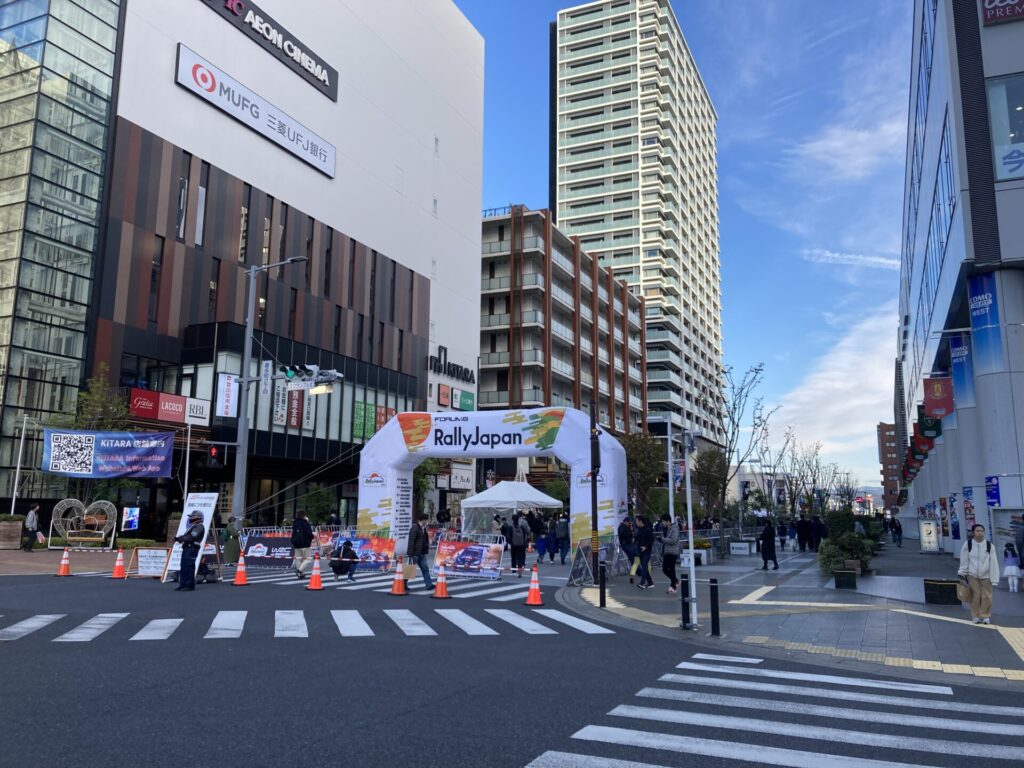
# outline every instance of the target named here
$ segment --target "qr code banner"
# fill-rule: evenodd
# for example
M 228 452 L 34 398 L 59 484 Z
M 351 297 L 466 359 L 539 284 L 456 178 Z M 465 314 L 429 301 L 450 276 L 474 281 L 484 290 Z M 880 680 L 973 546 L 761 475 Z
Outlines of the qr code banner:
M 174 432 L 141 432 L 137 433 L 72 431 L 45 429 L 41 470 L 45 472 L 69 477 L 90 478 L 146 477 L 171 477 L 174 442 Z
M 54 432 L 51 437 L 50 446 L 50 460 L 46 471 L 72 475 L 89 476 L 93 474 L 96 442 L 96 434 L 68 433 L 62 433 Z

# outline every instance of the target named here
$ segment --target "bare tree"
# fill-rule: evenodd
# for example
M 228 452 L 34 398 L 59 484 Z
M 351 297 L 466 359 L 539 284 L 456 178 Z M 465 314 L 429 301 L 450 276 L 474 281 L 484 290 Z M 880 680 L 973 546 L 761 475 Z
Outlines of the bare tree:
M 755 445 L 754 454 L 759 471 L 754 472 L 755 481 L 764 500 L 766 509 L 770 512 L 775 513 L 777 489 L 785 486 L 785 480 L 780 477 L 784 472 L 785 459 L 792 443 L 796 440 L 791 428 L 786 431 L 782 444 L 777 447 L 772 445 L 768 419 L 761 424 L 761 433 L 755 436 Z
M 841 504 L 844 511 L 853 511 L 854 501 L 858 494 L 859 480 L 851 471 L 842 471 L 837 473 L 834 494 Z
M 785 450 L 780 458 L 786 493 L 786 498 L 790 515 L 796 517 L 801 500 L 804 496 L 807 482 L 807 477 L 801 453 L 797 445 L 795 433 L 792 427 L 787 430 L 786 437 Z
M 821 513 L 825 510 L 834 491 L 839 469 L 836 464 L 823 461 L 821 453 L 821 443 L 817 442 L 809 446 L 803 446 L 801 453 L 801 461 L 804 466 L 806 481 L 804 492 L 808 507 L 813 511 L 817 508 Z

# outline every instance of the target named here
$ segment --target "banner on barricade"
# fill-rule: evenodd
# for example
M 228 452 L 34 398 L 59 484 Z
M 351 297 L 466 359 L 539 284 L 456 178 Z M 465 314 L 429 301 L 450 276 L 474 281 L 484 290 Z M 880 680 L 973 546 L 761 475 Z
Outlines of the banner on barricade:
M 363 536 L 349 539 L 359 559 L 359 572 L 374 571 L 386 572 L 392 568 L 395 557 L 395 544 L 394 540 L 377 536 Z
M 247 568 L 285 568 L 291 565 L 294 555 L 290 530 L 278 529 L 250 533 L 246 535 L 243 550 Z
M 441 564 L 445 566 L 446 576 L 473 577 L 496 580 L 501 578 L 501 562 L 504 546 L 500 543 L 484 543 L 468 540 L 447 540 L 442 536 L 436 545 L 433 572 L 437 573 Z

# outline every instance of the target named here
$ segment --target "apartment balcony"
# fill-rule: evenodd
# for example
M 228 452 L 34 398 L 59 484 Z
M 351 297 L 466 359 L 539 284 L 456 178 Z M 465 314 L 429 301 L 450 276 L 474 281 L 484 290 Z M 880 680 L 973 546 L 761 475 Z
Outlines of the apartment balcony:
M 592 291 L 593 287 L 592 279 L 586 270 L 581 271 L 581 279 L 580 281 L 582 286 L 589 291 Z
M 598 240 L 594 240 L 581 243 L 582 248 L 589 252 L 594 251 L 625 248 L 639 246 L 639 237 L 633 236 L 634 237 L 614 238 L 605 238 Z
M 573 365 L 569 362 L 555 358 L 551 358 L 550 365 L 552 371 L 559 373 L 571 380 L 573 380 L 575 375 L 575 370 Z
M 551 404 L 552 406 L 563 407 L 575 407 L 574 402 L 570 396 L 564 395 L 556 392 L 552 394 Z
M 568 216 L 564 217 L 560 215 L 559 220 L 561 226 L 564 232 L 569 235 L 582 235 L 591 234 L 597 232 L 614 232 L 626 229 L 634 229 L 639 224 L 639 220 L 634 217 L 627 220 L 611 221 L 603 221 L 599 223 L 580 225 L 567 221 Z
M 572 295 L 557 285 L 551 285 L 551 293 L 553 297 L 560 302 L 570 311 L 574 311 L 575 309 Z
M 631 337 L 628 342 L 628 349 L 632 352 L 638 355 L 641 354 L 641 346 L 639 340 L 634 339 Z
M 635 409 L 642 410 L 643 405 L 643 401 L 641 397 L 631 394 L 629 399 L 629 403 L 630 407 Z
M 630 13 L 636 9 L 636 5 L 633 1 L 627 5 L 605 10 L 595 13 L 590 13 L 574 19 L 567 15 L 561 16 L 558 20 L 558 26 L 559 30 L 569 29 L 575 26 L 587 24 L 613 16 L 617 16 Z
M 544 361 L 542 350 L 536 349 L 522 351 L 520 360 L 514 360 L 516 356 L 512 353 L 507 351 L 503 352 L 489 352 L 480 354 L 480 364 L 481 368 L 497 367 L 498 368 L 505 368 L 511 365 L 543 365 Z
M 650 368 L 647 373 L 647 380 L 649 385 L 653 382 L 665 382 L 674 383 L 677 387 L 680 383 L 680 373 L 676 371 L 672 371 L 664 369 Z
M 640 208 L 640 201 L 635 198 L 625 201 L 614 201 L 589 205 L 581 205 L 577 207 L 561 207 L 558 212 L 559 222 L 566 218 L 572 217 L 591 216 L 596 214 L 636 209 Z M 633 186 L 607 191 L 606 195 L 612 194 L 621 195 L 626 192 L 633 192 L 637 187 Z
M 505 240 L 482 243 L 481 250 L 482 255 L 488 255 L 506 253 L 510 252 L 510 240 Z M 524 250 L 536 249 L 541 251 L 544 247 L 544 241 L 542 237 L 538 236 L 523 237 L 522 247 Z
M 612 76 L 607 76 L 582 83 L 569 84 L 564 82 L 559 84 L 558 92 L 559 96 L 572 96 L 592 90 L 602 89 L 625 82 L 636 82 L 637 76 L 635 72 L 628 73 Z
M 588 354 L 593 355 L 593 345 L 590 339 L 585 335 L 581 334 L 580 343 L 580 347 L 582 351 Z
M 511 320 L 511 316 L 507 313 L 502 314 L 481 315 L 481 328 L 492 328 L 509 327 Z M 544 321 L 544 315 L 542 311 L 536 310 L 530 310 L 522 313 L 520 325 L 543 325 Z
M 670 390 L 649 387 L 647 393 L 647 398 L 649 405 L 662 404 L 670 403 L 677 406 L 682 407 L 682 397 L 678 394 Z
M 565 147 L 574 146 L 588 143 L 601 142 L 624 136 L 635 136 L 638 132 L 635 127 L 630 127 L 611 130 L 605 130 L 597 132 L 589 133 L 585 135 L 572 137 L 561 137 L 559 141 L 559 147 Z M 623 95 L 624 98 L 628 96 Z
M 608 395 L 610 391 L 609 387 L 606 381 L 601 377 L 598 382 L 598 389 L 601 394 Z
M 683 364 L 682 359 L 679 354 L 668 350 L 648 348 L 646 356 L 648 364 L 654 364 L 656 363 L 669 365 L 680 371 L 683 369 Z M 648 378 L 652 369 L 648 368 Z
M 628 375 L 631 380 L 642 381 L 643 376 L 640 368 L 632 365 L 628 366 Z
M 552 263 L 560 268 L 570 276 L 574 275 L 574 269 L 571 260 L 556 248 L 551 248 L 551 255 Z
M 646 340 L 649 345 L 654 344 L 665 345 L 670 347 L 677 351 L 681 351 L 682 347 L 682 340 L 679 334 L 673 332 L 665 329 L 648 329 L 646 336 Z
M 483 391 L 479 393 L 479 401 L 481 405 L 487 405 L 496 406 L 509 404 L 509 392 L 507 391 Z M 539 388 L 523 389 L 522 400 L 524 405 L 546 405 L 542 389 Z
M 577 118 L 574 119 L 565 115 L 561 116 L 557 127 L 560 132 L 564 132 L 573 131 L 585 127 L 613 121 L 617 122 L 637 115 L 638 111 L 634 106 L 629 109 L 613 112 L 603 112 L 603 114 Z
M 606 69 L 617 68 L 636 62 L 638 58 L 634 55 L 614 60 L 607 59 L 574 68 L 564 66 L 560 69 L 558 74 L 560 79 L 574 78 L 581 75 Z
M 573 172 L 564 169 L 559 172 L 559 179 L 560 183 L 574 183 L 581 180 L 598 177 L 602 177 L 634 171 L 639 168 L 638 164 L 632 162 L 627 164 L 602 166 L 600 169 L 593 169 L 585 171 Z M 572 160 L 575 163 L 580 163 L 585 161 Z
M 621 344 L 624 340 L 624 336 L 620 328 L 616 325 L 614 329 L 614 338 L 617 343 Z
M 574 344 L 575 338 L 573 331 L 569 327 L 557 322 L 551 322 L 551 329 L 553 336 L 560 338 L 570 345 Z
M 511 277 L 507 277 L 487 278 L 481 279 L 481 292 L 485 293 L 493 291 L 502 292 L 507 292 L 511 287 Z M 544 287 L 544 278 L 542 274 L 536 273 L 529 273 L 522 276 L 522 287 L 528 289 L 536 288 L 541 289 Z
M 612 194 L 618 195 L 624 192 L 632 192 L 637 190 L 637 183 L 636 179 L 632 178 L 628 180 L 620 182 L 608 182 L 604 184 L 589 187 L 581 189 L 562 189 L 559 198 L 560 202 L 579 199 L 589 197 L 603 197 Z
M 628 322 L 633 325 L 637 327 L 641 327 L 641 320 L 639 311 L 630 310 L 628 313 Z
M 636 41 L 631 35 L 630 39 L 613 43 L 610 40 L 597 46 L 589 46 L 584 49 L 573 51 L 567 50 L 563 51 L 561 57 L 563 61 L 569 61 L 632 47 L 636 45 Z

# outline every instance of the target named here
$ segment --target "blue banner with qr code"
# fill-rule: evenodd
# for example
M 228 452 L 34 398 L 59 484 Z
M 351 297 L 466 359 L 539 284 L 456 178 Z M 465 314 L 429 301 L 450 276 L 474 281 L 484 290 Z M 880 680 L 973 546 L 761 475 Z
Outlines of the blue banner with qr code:
M 139 433 L 71 431 L 67 430 L 44 429 L 42 472 L 78 478 L 105 479 L 132 477 L 171 477 L 174 432 L 143 432 Z

